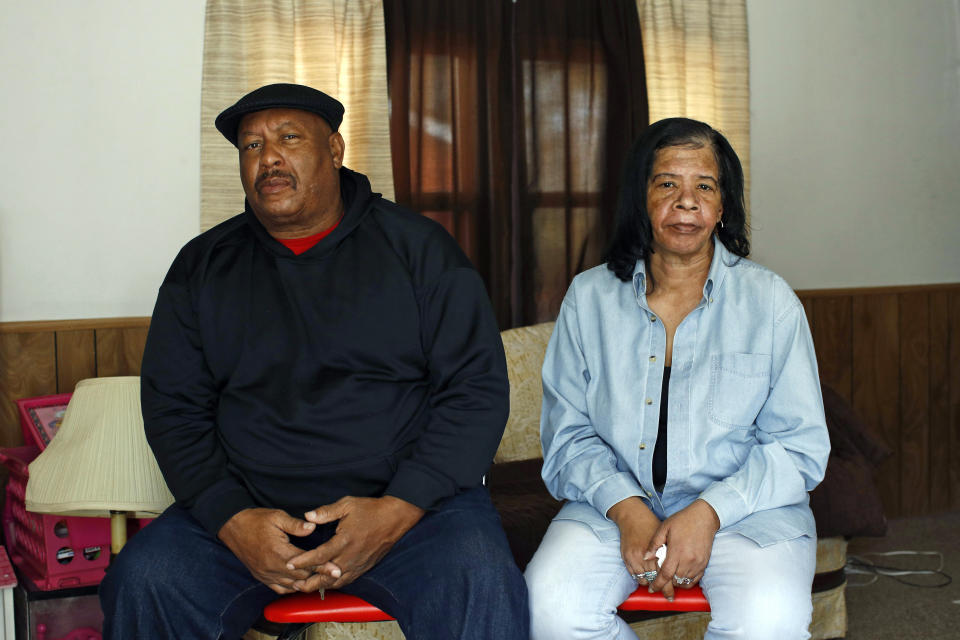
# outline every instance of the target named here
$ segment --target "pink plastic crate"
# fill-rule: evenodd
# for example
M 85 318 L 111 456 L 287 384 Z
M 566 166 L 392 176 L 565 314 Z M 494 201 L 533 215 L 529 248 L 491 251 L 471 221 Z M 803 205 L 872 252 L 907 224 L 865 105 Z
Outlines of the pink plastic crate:
M 35 445 L 14 448 L 0 449 L 0 460 L 10 471 L 3 513 L 3 522 L 8 551 L 14 564 L 41 590 L 49 590 L 99 584 L 109 563 L 110 549 L 110 522 L 108 518 L 75 517 L 33 513 L 26 510 L 24 504 L 28 465 L 41 451 Z
M 11 560 L 39 590 L 50 590 L 99 584 L 109 563 L 111 535 L 109 518 L 65 516 L 35 513 L 25 510 L 25 493 L 28 475 L 28 466 L 39 454 L 56 434 L 59 425 L 38 420 L 37 410 L 66 405 L 73 394 L 67 393 L 17 400 L 26 446 L 0 449 L 0 462 L 10 470 L 3 510 L 3 527 Z M 127 519 L 128 538 L 148 524 L 152 519 Z
M 59 394 L 20 399 L 16 401 L 18 408 L 23 436 L 25 445 L 37 445 L 41 450 L 45 449 L 58 430 L 62 414 L 72 397 L 72 393 Z

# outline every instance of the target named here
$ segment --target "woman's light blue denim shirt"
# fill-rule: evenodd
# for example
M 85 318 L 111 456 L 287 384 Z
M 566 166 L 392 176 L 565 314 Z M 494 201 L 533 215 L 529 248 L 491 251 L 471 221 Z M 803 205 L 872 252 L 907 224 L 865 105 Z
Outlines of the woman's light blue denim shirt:
M 803 535 L 816 536 L 807 496 L 823 477 L 830 447 L 825 421 L 813 344 L 802 305 L 788 284 L 773 272 L 749 260 L 734 256 L 717 242 L 700 304 L 680 323 L 675 333 L 669 384 L 667 478 L 661 495 L 653 489 L 652 460 L 657 435 L 666 339 L 664 324 L 647 305 L 644 262 L 639 260 L 631 283 L 620 281 L 604 264 L 576 276 L 567 292 L 544 361 L 541 436 L 544 453 L 543 478 L 552 495 L 568 501 L 556 518 L 584 521 L 604 540 L 617 536 L 616 525 L 604 516 L 612 505 L 630 496 L 640 496 L 661 520 L 702 497 L 716 510 L 723 531 L 737 531 L 764 546 Z

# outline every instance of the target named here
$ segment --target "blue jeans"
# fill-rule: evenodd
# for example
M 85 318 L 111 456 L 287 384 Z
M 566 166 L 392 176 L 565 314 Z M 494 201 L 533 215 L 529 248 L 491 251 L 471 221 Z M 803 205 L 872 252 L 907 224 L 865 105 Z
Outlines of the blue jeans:
M 365 599 L 395 617 L 408 640 L 479 639 L 526 640 L 529 636 L 529 614 L 525 582 L 513 559 L 502 526 L 485 487 L 477 487 L 445 500 L 408 531 L 376 566 L 342 590 Z M 99 589 L 104 616 L 104 639 L 239 639 L 260 616 L 263 607 L 279 596 L 254 578 L 228 548 L 208 532 L 184 510 L 175 505 L 131 539 L 109 569 Z M 333 534 L 334 525 L 314 533 L 308 544 L 315 546 Z

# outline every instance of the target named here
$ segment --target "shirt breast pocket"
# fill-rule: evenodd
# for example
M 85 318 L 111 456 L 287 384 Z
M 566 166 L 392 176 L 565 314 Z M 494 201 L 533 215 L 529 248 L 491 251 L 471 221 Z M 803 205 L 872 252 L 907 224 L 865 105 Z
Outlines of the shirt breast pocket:
M 735 353 L 724 353 L 711 356 L 711 369 L 708 410 L 711 421 L 723 426 L 737 428 L 748 428 L 753 424 L 769 393 L 771 357 L 765 354 Z

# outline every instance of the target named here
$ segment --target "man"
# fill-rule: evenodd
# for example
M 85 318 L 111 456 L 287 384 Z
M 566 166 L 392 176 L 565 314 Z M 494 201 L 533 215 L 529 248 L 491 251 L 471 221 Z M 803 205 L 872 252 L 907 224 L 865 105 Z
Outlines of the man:
M 360 596 L 395 616 L 408 639 L 527 638 L 528 615 L 525 586 L 481 479 L 500 441 L 508 410 L 508 388 L 502 344 L 481 279 L 443 227 L 372 194 L 367 178 L 342 166 L 344 142 L 337 130 L 344 112 L 340 102 L 309 87 L 277 83 L 252 91 L 216 118 L 217 129 L 238 148 L 246 211 L 195 238 L 181 250 L 159 291 L 142 366 L 142 403 L 147 436 L 177 503 L 129 542 L 100 587 L 107 638 L 239 638 L 259 617 L 262 607 L 280 594 L 334 588 Z

